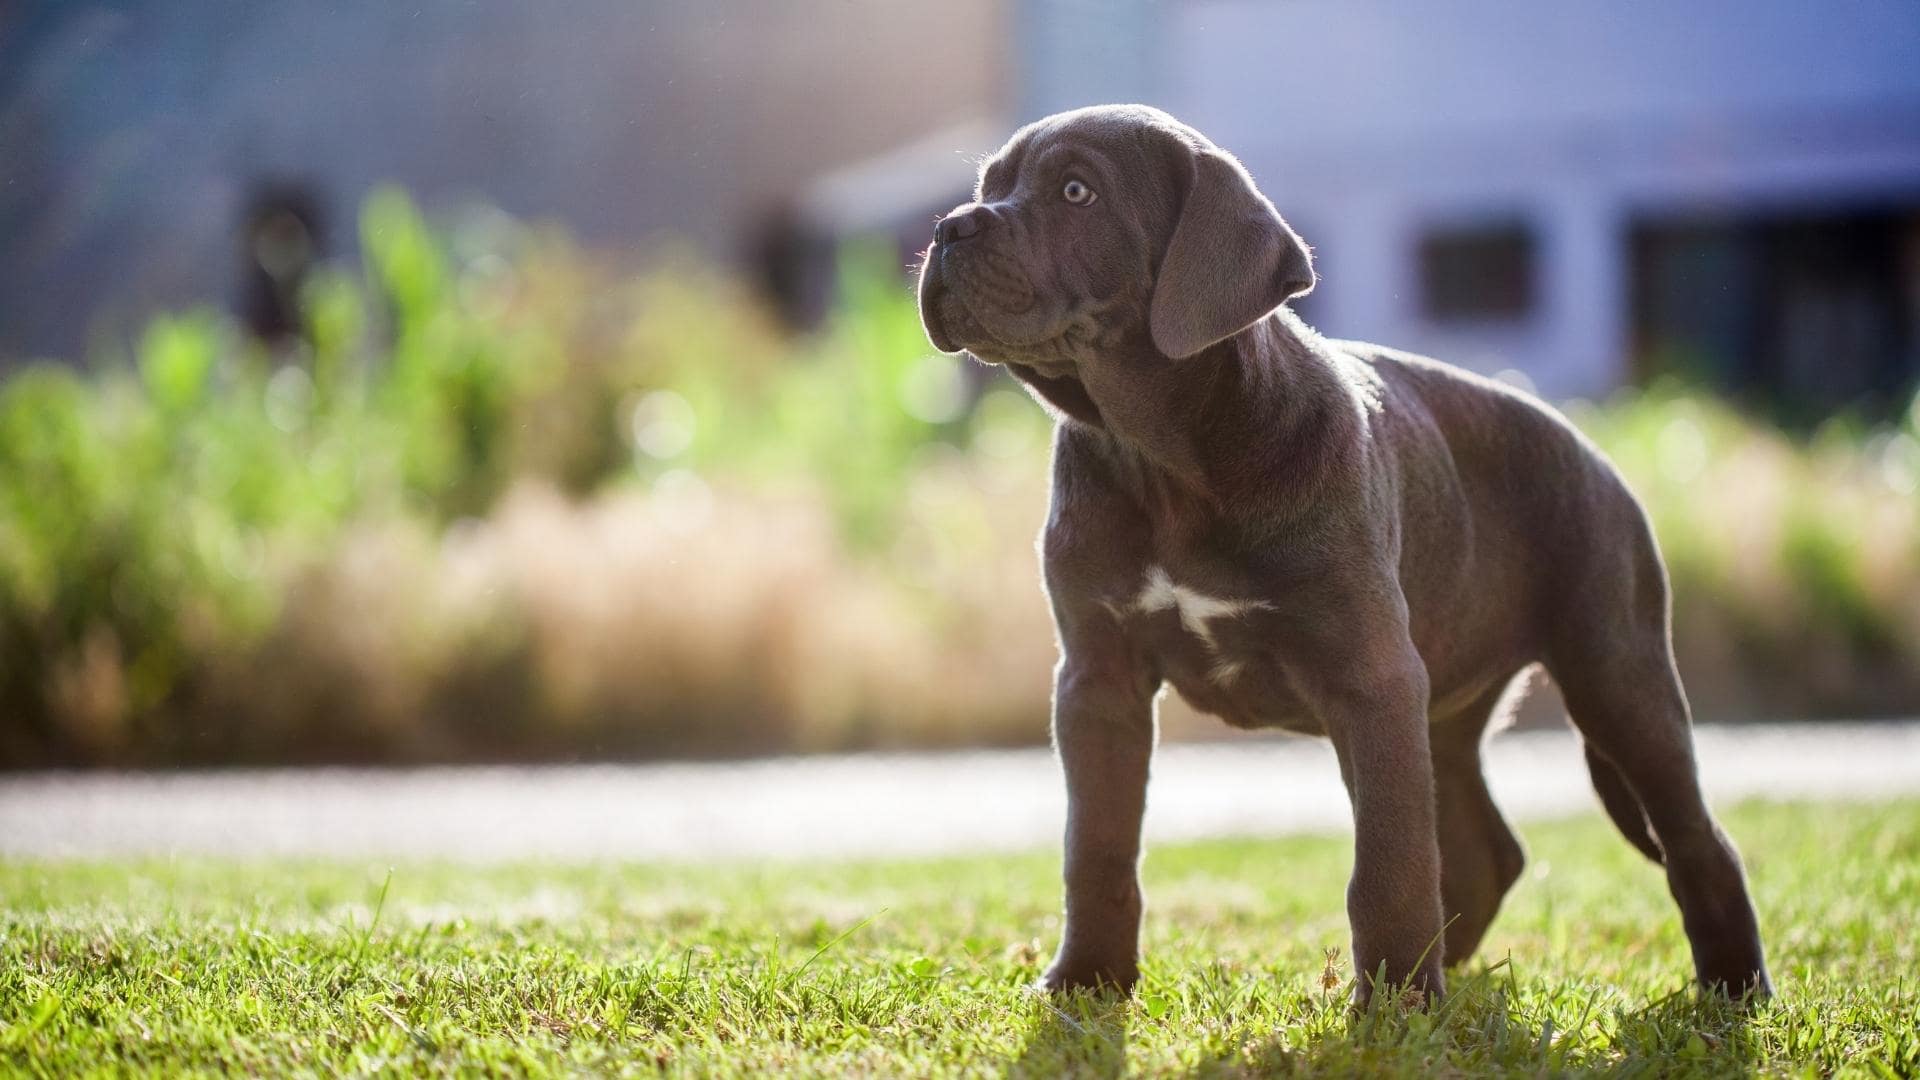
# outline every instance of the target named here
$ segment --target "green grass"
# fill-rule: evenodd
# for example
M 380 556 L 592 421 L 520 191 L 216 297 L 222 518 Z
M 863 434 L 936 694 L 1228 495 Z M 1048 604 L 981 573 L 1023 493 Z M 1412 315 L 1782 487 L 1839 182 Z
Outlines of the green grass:
M 1661 878 L 1595 817 L 1525 829 L 1533 860 L 1479 957 L 1453 979 L 1453 995 L 1436 1014 L 1348 1016 L 1345 999 L 1344 841 L 1329 839 L 1199 843 L 1151 852 L 1145 984 L 1130 1002 L 1046 1001 L 1028 991 L 1059 931 L 1055 861 L 1045 854 L 907 862 L 706 868 L 606 864 L 493 868 L 300 862 L 0 863 L 0 1072 L 47 1076 L 99 1071 L 258 1073 L 606 1072 L 950 1074 L 1400 1072 L 1410 1074 L 1548 1073 L 1601 1069 L 1652 1074 L 1912 1074 L 1920 1070 L 1920 954 L 1912 924 L 1920 899 L 1920 801 L 1878 806 L 1744 805 L 1725 820 L 1746 851 L 1780 996 L 1748 1015 L 1690 992 L 1686 948 Z

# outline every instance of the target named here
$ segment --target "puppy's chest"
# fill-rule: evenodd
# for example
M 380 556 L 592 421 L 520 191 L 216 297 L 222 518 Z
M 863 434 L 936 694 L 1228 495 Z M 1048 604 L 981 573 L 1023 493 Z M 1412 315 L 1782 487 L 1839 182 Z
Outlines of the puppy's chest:
M 1182 572 L 1180 567 L 1156 563 L 1141 568 L 1136 581 L 1110 592 L 1103 604 L 1131 638 L 1155 663 L 1161 674 L 1195 708 L 1242 727 L 1279 727 L 1308 733 L 1318 728 L 1282 673 L 1274 646 L 1274 624 L 1280 616 L 1282 600 L 1231 580 L 1232 575 Z

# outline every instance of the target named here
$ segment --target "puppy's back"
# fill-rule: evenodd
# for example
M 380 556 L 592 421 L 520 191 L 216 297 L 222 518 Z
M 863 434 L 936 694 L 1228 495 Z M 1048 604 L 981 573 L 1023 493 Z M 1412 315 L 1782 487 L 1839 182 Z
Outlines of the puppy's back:
M 1573 601 L 1596 590 L 1630 593 L 1635 607 L 1665 607 L 1665 581 L 1646 514 L 1618 472 L 1597 447 L 1555 409 L 1523 391 L 1432 359 L 1362 343 L 1338 342 L 1334 346 L 1374 368 L 1389 391 L 1389 409 L 1419 412 L 1422 423 L 1404 425 L 1434 434 L 1404 440 L 1399 452 L 1431 472 L 1431 459 L 1444 459 L 1460 508 L 1455 537 L 1429 537 L 1417 557 L 1426 565 L 1457 564 L 1468 580 L 1444 591 L 1458 596 L 1462 586 L 1478 600 L 1524 606 L 1551 623 L 1562 619 Z

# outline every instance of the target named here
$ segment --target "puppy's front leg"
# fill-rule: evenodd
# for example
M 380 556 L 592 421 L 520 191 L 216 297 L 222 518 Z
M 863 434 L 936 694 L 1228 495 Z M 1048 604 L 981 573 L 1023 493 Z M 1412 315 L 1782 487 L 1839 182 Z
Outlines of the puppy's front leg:
M 1401 644 L 1379 643 L 1367 647 L 1318 686 L 1322 717 L 1335 748 L 1352 804 L 1355 827 L 1355 863 L 1347 894 L 1356 974 L 1355 1003 L 1363 1006 L 1371 999 L 1382 964 L 1388 984 L 1410 983 L 1412 988 L 1436 999 L 1444 993 L 1440 859 L 1437 841 L 1434 780 L 1427 728 L 1428 686 L 1426 672 L 1409 641 Z
M 1069 644 L 1057 671 L 1053 723 L 1054 740 L 1064 771 L 1069 801 L 1065 839 L 1065 932 L 1057 955 L 1040 984 L 1054 992 L 1080 987 L 1130 990 L 1137 978 L 1138 940 L 1143 904 L 1138 875 L 1141 827 L 1154 734 L 1151 685 L 1129 664 L 1122 641 L 1106 640 Z

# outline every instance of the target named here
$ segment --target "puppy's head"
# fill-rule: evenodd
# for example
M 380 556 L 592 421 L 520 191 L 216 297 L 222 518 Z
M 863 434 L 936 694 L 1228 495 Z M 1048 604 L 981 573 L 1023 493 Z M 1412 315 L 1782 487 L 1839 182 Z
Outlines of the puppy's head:
M 919 293 L 922 321 L 934 346 L 949 353 L 964 350 L 988 362 L 1026 365 L 1048 375 L 1064 375 L 1117 347 L 1141 341 L 1169 358 L 1186 358 L 1248 327 L 1315 282 L 1308 251 L 1236 160 L 1194 130 L 1156 109 L 1132 105 L 1094 107 L 1051 116 L 1021 129 L 979 171 L 974 199 L 940 220 L 922 266 Z

